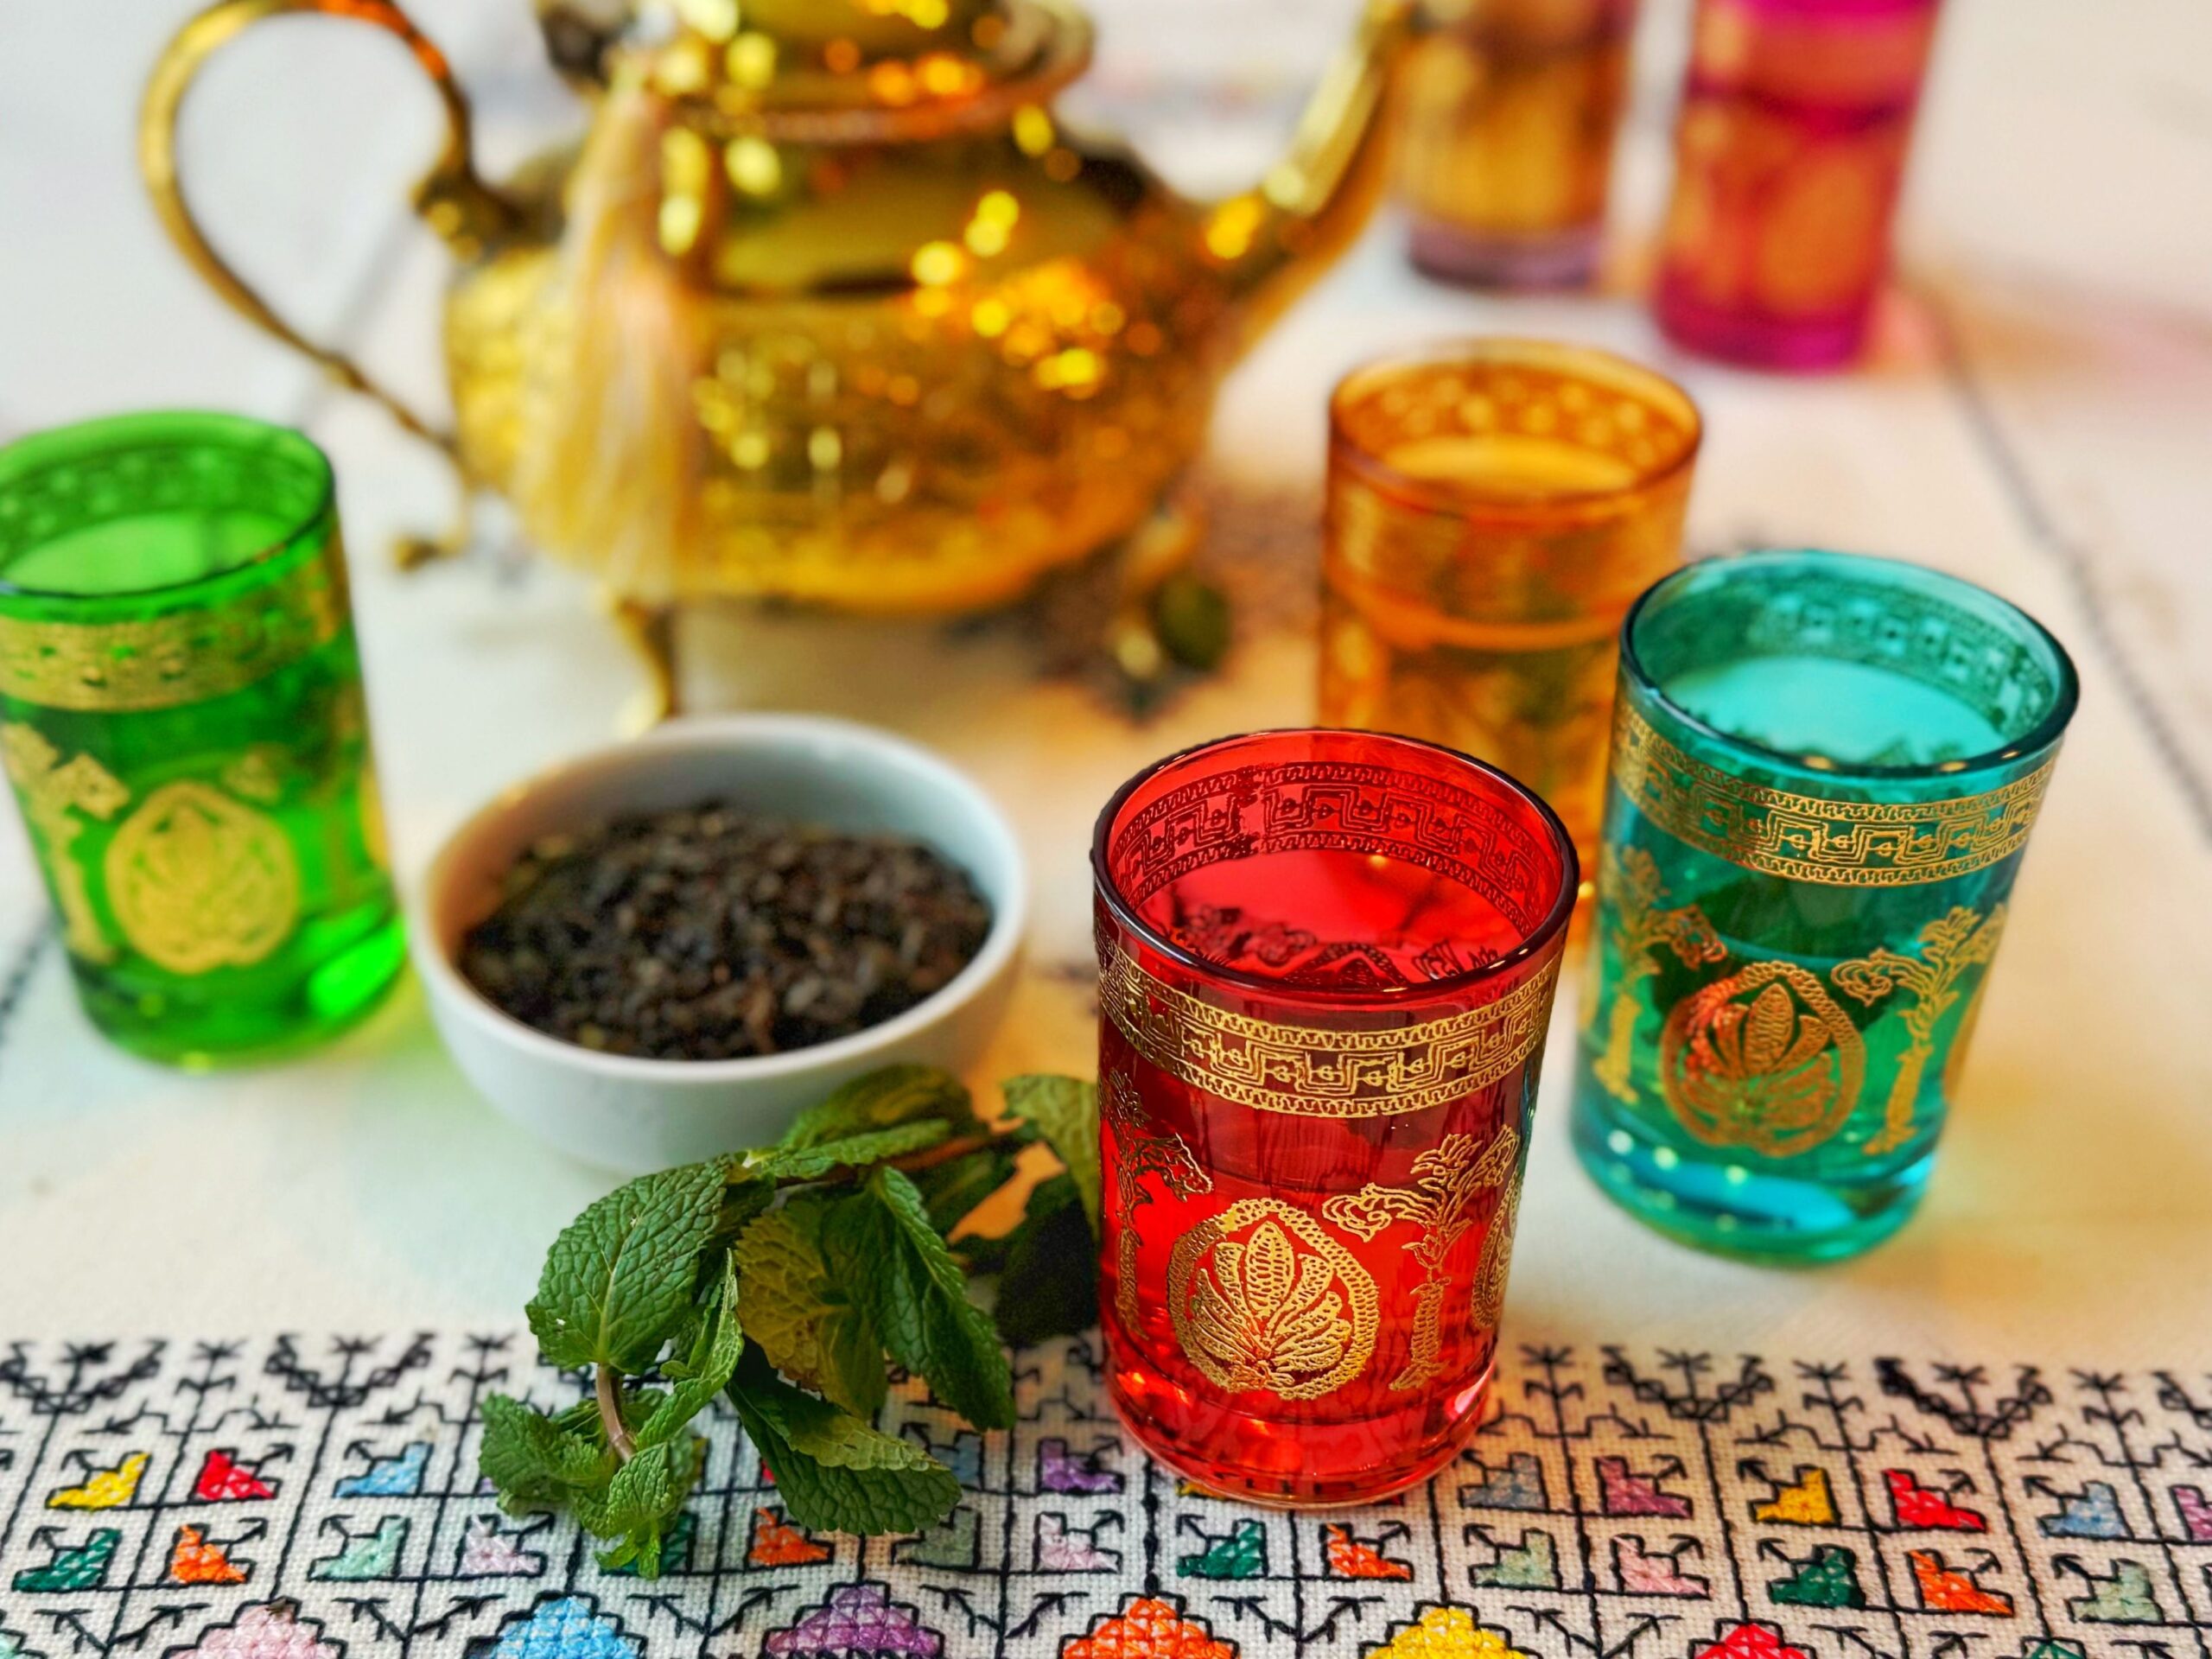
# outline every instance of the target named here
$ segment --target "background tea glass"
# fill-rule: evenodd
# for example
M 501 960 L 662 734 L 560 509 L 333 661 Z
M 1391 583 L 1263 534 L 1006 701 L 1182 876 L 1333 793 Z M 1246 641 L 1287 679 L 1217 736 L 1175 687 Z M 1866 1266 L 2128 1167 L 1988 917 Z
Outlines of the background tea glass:
M 1549 808 L 1503 773 L 1428 744 L 1361 733 L 1291 730 L 1226 739 L 1164 760 L 1123 785 L 1100 816 L 1093 851 L 1102 976 L 1103 1318 L 1111 1395 L 1128 1427 L 1155 1457 L 1212 1488 L 1278 1505 L 1356 1503 L 1417 1482 L 1450 1459 L 1477 1422 L 1491 1373 L 1541 1048 L 1578 873 L 1572 845 Z
M 124 416 L 50 431 L 0 449 L 0 748 L 54 905 L 79 995 L 94 1024 L 120 1046 L 161 1060 L 197 1065 L 267 1054 L 327 1036 L 371 1007 L 395 977 L 404 951 L 386 865 L 330 466 L 299 434 L 225 414 L 181 413 Z
M 1676 137 L 1676 173 L 1656 289 L 1656 318 L 1670 338 L 1695 351 L 1755 366 L 1805 371 L 1835 366 L 1859 355 L 1889 262 L 1891 229 L 1935 28 L 1938 0 L 1700 0 Z
M 1610 1195 L 1654 1227 L 1705 1246 L 1764 1256 L 1816 1260 L 1863 1250 L 1904 1224 L 1927 1183 L 2028 839 L 2078 693 L 2065 651 L 2032 618 L 1972 584 L 1917 566 L 1828 552 L 1763 552 L 1695 564 L 1655 586 L 1628 618 L 1574 1098 L 1573 1135 L 1580 1159 Z
M 1638 594 L 1679 563 L 1682 526 L 1701 429 L 1695 405 L 1673 382 L 1630 362 L 1593 349 L 1515 340 L 1489 340 L 1354 371 L 1332 401 L 1319 713 L 1322 724 L 1402 733 L 1460 748 L 1508 771 L 1559 810 L 1586 865 L 1596 849 L 1620 620 Z
M 1589 280 L 1600 255 L 1615 138 L 1628 88 L 1636 0 L 1462 0 L 1433 6 L 1443 26 L 1421 46 L 1408 67 L 1401 131 L 1402 186 L 1412 219 L 1411 252 L 1415 265 L 1446 280 L 1501 287 L 1573 286 Z

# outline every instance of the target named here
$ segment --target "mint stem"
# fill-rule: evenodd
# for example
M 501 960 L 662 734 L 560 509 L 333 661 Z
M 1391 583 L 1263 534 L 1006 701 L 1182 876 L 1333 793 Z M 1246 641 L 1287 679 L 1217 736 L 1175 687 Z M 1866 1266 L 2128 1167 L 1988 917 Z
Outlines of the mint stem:
M 599 1414 L 610 1441 L 621 1461 L 626 1463 L 634 1456 L 636 1450 L 634 1440 L 624 1422 L 620 1413 L 616 1376 L 612 1368 L 601 1363 L 595 1370 L 595 1391 Z

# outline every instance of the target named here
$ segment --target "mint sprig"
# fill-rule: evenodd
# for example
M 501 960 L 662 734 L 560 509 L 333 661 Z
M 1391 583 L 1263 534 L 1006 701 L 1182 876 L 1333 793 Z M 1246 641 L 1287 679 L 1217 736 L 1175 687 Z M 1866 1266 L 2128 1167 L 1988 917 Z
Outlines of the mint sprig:
M 809 1110 L 773 1146 L 640 1178 L 589 1206 L 552 1244 L 528 1316 L 547 1363 L 588 1375 L 590 1396 L 552 1413 L 501 1395 L 485 1401 L 480 1465 L 510 1510 L 563 1510 L 606 1545 L 601 1561 L 656 1576 L 666 1536 L 704 1466 L 696 1420 L 721 1394 L 773 1477 L 789 1517 L 808 1529 L 867 1533 L 912 1530 L 943 1518 L 960 1500 L 957 1482 L 925 1448 L 874 1428 L 891 1362 L 925 1379 L 938 1401 L 982 1429 L 1011 1424 L 1013 1382 L 1001 1337 L 1028 1340 L 1085 1327 L 1095 1319 L 1096 1089 L 1067 1078 L 1024 1077 L 1007 1086 L 1012 1127 L 998 1131 L 982 1122 L 957 1078 L 910 1065 L 860 1078 Z M 946 1238 L 1013 1174 L 1017 1154 L 1042 1139 L 1068 1167 L 1037 1188 L 1020 1224 L 1003 1238 Z M 968 1297 L 968 1272 L 1003 1269 L 997 1325 Z

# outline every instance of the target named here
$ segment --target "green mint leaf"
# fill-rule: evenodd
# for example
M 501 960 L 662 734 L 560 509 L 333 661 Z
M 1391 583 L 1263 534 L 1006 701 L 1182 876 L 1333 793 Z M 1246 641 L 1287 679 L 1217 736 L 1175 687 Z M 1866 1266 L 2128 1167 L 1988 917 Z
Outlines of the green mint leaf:
M 739 1303 L 748 1338 L 784 1376 L 864 1418 L 874 1416 L 887 1392 L 881 1341 L 867 1312 L 831 1287 L 816 1236 L 820 1205 L 795 1201 L 753 1223 L 734 1246 Z
M 995 1319 L 1001 1338 L 1016 1346 L 1082 1332 L 1097 1322 L 1096 1247 L 1076 1187 L 1067 1175 L 1051 1176 L 1031 1192 L 1023 1219 L 1007 1236 L 998 1287 Z
M 1074 1184 L 1094 1234 L 1100 1223 L 1102 1185 L 1098 1116 L 1098 1092 L 1096 1084 L 1065 1077 L 1031 1075 L 1011 1079 L 1003 1085 L 1007 1109 L 1016 1117 L 1034 1125 L 1062 1162 Z
M 690 1307 L 699 1256 L 715 1230 L 727 1183 L 721 1165 L 710 1162 L 666 1171 L 634 1180 L 592 1205 L 557 1237 L 547 1256 L 537 1297 L 527 1306 L 529 1323 L 547 1363 L 565 1368 L 605 1365 L 631 1374 L 649 1369 Z
M 600 1555 L 601 1564 L 610 1570 L 633 1564 L 641 1577 L 658 1577 L 664 1533 L 683 1507 L 704 1465 L 705 1441 L 690 1438 L 641 1449 L 616 1471 L 602 1496 L 580 1495 L 570 1504 L 578 1522 L 591 1535 L 614 1546 Z
M 769 1181 L 815 1181 L 841 1168 L 859 1169 L 935 1146 L 950 1135 L 950 1127 L 942 1120 L 924 1119 L 907 1123 L 830 1140 L 800 1149 L 775 1149 L 747 1155 L 744 1172 Z
M 726 1386 L 741 1357 L 745 1338 L 736 1307 L 736 1277 L 733 1264 L 725 1255 L 720 1272 L 710 1281 L 699 1302 L 699 1315 L 686 1343 L 680 1344 L 678 1353 L 662 1363 L 661 1372 L 673 1386 L 665 1395 L 648 1395 L 658 1402 L 633 1438 L 640 1448 L 674 1440 Z
M 978 1128 L 967 1088 L 950 1074 L 919 1065 L 890 1067 L 853 1081 L 801 1115 L 778 1143 L 782 1149 L 798 1151 L 868 1132 L 925 1119 L 944 1122 L 952 1130 Z
M 913 1443 L 884 1433 L 830 1402 L 804 1392 L 777 1376 L 758 1349 L 749 1349 L 728 1393 L 744 1427 L 774 1481 L 789 1517 L 804 1528 L 866 1535 L 917 1531 L 949 1516 L 960 1500 L 960 1487 L 950 1471 Z
M 982 1203 L 1013 1179 L 1015 1170 L 1015 1152 L 1010 1146 L 995 1145 L 913 1173 L 910 1177 L 923 1197 L 933 1229 L 946 1236 Z
M 823 1208 L 822 1243 L 832 1279 L 866 1308 L 894 1360 L 925 1378 L 939 1400 L 978 1428 L 1007 1427 L 1014 1422 L 1010 1368 L 990 1319 L 967 1298 L 965 1274 L 931 1223 L 925 1205 L 912 1181 L 898 1170 L 878 1166 L 861 1187 L 830 1202 Z
M 480 1408 L 484 1429 L 479 1455 L 480 1471 L 497 1487 L 509 1509 L 557 1506 L 580 1490 L 597 1490 L 613 1476 L 616 1459 L 602 1439 L 596 1443 L 563 1424 L 567 1414 L 551 1418 L 507 1395 L 486 1396 Z

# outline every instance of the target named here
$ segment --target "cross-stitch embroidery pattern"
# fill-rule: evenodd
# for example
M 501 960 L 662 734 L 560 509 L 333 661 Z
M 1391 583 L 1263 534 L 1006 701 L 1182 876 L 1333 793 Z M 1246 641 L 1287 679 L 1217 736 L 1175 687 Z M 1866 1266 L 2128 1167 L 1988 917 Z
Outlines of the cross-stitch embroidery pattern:
M 538 1367 L 524 1335 L 0 1345 L 0 1659 L 150 1655 L 167 1659 L 1247 1659 L 1296 1653 L 1336 1659 L 2212 1659 L 2212 1376 L 1949 1365 L 1891 1358 L 1811 1361 L 1524 1346 L 1503 1369 L 1493 1419 L 1433 1484 L 1364 1510 L 1321 1516 L 1254 1510 L 1180 1486 L 1130 1446 L 1104 1407 L 1095 1338 L 1018 1353 L 1014 1431 L 980 1437 L 905 1384 L 884 1421 L 943 1458 L 967 1489 L 961 1508 L 921 1535 L 862 1541 L 794 1527 L 725 1408 L 713 1414 L 707 1476 L 671 1538 L 658 1581 L 602 1570 L 565 1520 L 505 1516 L 475 1473 L 478 1402 L 498 1389 L 553 1407 L 581 1396 L 582 1379 Z

